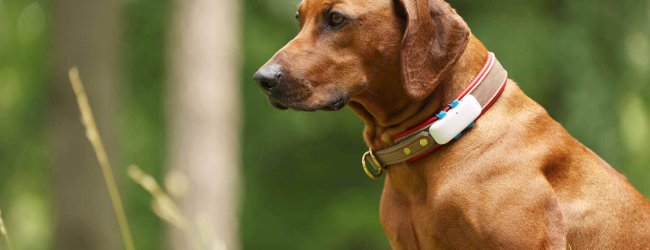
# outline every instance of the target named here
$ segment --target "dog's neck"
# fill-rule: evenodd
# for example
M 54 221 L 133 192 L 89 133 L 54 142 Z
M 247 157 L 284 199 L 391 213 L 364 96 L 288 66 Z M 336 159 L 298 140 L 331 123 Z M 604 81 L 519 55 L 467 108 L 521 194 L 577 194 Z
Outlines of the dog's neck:
M 481 70 L 486 59 L 487 50 L 480 41 L 472 35 L 466 49 L 444 79 L 438 85 L 428 98 L 421 101 L 417 101 L 410 98 L 404 89 L 402 79 L 381 78 L 381 82 L 374 82 L 368 86 L 381 86 L 369 90 L 352 100 L 349 107 L 365 121 L 364 138 L 369 147 L 376 150 L 388 147 L 393 144 L 393 137 L 425 121 L 436 114 L 445 104 L 453 100 Z

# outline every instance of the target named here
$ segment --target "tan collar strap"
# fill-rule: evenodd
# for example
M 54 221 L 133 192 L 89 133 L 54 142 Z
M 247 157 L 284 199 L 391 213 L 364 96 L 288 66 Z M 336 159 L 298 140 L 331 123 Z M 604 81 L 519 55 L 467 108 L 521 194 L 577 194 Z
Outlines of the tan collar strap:
M 496 101 L 504 89 L 508 79 L 507 72 L 496 58 L 494 54 L 490 52 L 483 68 L 462 93 L 439 113 L 424 123 L 409 130 L 397 136 L 395 145 L 381 150 L 373 151 L 372 149 L 365 153 L 362 159 L 362 165 L 367 175 L 374 179 L 380 177 L 384 169 L 388 166 L 417 160 L 435 151 L 451 141 L 459 138 L 465 130 L 470 129 L 475 121 Z M 369 162 L 373 170 L 368 167 Z

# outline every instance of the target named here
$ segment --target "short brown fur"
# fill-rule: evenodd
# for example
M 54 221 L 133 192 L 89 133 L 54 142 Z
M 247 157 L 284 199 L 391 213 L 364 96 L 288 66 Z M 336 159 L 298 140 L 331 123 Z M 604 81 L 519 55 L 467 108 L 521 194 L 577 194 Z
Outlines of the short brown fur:
M 402 164 L 389 167 L 380 206 L 381 223 L 394 249 L 566 249 L 569 245 L 574 249 L 650 249 L 650 203 L 628 183 L 626 179 L 595 154 L 573 138 L 536 103 L 525 95 L 510 79 L 501 97 L 466 135 L 433 154 L 410 164 Z M 283 68 L 282 88 L 269 94 L 269 99 L 276 107 L 303 110 L 329 109 L 338 100 L 344 100 L 365 122 L 364 139 L 371 148 L 380 149 L 392 145 L 392 137 L 422 122 L 433 115 L 444 103 L 453 99 L 482 68 L 488 51 L 479 40 L 472 35 L 465 23 L 447 3 L 441 0 L 304 0 L 299 7 L 300 33 L 271 59 L 264 68 L 275 63 Z M 344 14 L 348 23 L 337 29 L 327 28 L 327 14 L 333 11 Z

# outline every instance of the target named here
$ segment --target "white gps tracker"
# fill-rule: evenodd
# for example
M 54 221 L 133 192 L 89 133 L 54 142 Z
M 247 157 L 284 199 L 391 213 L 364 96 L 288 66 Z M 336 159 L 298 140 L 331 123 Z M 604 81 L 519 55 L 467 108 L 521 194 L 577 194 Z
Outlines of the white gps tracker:
M 446 112 L 446 115 L 435 122 L 430 126 L 429 131 L 432 137 L 438 144 L 443 145 L 448 143 L 455 138 L 476 120 L 482 112 L 482 107 L 476 98 L 472 94 L 468 94 L 460 100 L 457 106 Z

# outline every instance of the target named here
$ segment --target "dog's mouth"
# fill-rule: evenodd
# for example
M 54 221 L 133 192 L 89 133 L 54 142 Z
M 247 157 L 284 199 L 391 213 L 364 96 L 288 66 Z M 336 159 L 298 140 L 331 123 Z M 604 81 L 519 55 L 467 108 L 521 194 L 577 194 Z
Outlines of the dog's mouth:
M 269 97 L 268 100 L 271 106 L 277 109 L 282 110 L 287 110 L 288 108 L 289 107 Z
M 337 98 L 332 102 L 328 104 L 323 108 L 321 109 L 328 111 L 336 111 L 340 110 L 344 107 L 346 106 L 349 101 L 348 98 Z
M 285 110 L 290 109 L 298 111 L 305 111 L 310 112 L 319 110 L 328 111 L 337 111 L 342 109 L 349 103 L 349 98 L 341 96 L 339 96 L 328 102 L 320 104 L 312 105 L 308 105 L 303 102 L 284 102 L 268 96 L 268 100 L 271 106 L 279 110 Z

